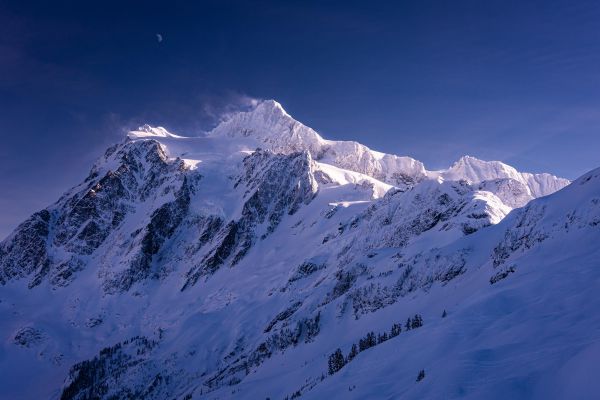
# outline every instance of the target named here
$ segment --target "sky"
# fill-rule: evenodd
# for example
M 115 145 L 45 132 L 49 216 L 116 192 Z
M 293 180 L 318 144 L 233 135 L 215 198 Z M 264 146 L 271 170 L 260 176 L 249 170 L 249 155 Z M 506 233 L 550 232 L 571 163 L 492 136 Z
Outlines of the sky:
M 572 179 L 600 165 L 600 7 L 599 1 L 317 1 L 107 1 L 97 2 L 0 1 L 0 240 L 32 213 L 54 202 L 65 190 L 84 179 L 95 159 L 111 144 L 123 140 L 124 132 L 144 123 L 159 125 L 182 135 L 198 135 L 214 126 L 223 114 L 246 106 L 254 99 L 276 99 L 294 117 L 329 139 L 359 141 L 376 150 L 418 158 L 430 169 L 446 168 L 462 155 L 507 162 L 522 171 L 547 172 Z

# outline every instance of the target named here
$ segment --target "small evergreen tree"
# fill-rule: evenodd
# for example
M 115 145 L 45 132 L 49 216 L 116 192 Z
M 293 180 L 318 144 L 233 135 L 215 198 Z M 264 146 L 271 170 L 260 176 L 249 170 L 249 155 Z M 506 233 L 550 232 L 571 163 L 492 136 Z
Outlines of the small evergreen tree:
M 418 382 L 424 379 L 425 377 L 425 372 L 423 369 L 419 371 L 416 381 Z
M 369 332 L 365 337 L 359 340 L 359 351 L 363 351 L 367 349 L 376 345 L 377 345 L 377 340 L 374 332 Z
M 373 347 L 377 345 L 376 337 L 374 332 L 370 332 L 367 336 L 369 347 Z
M 446 318 L 447 314 L 446 310 L 444 309 L 442 316 L 442 318 Z
M 401 332 L 402 326 L 401 328 L 401 324 L 395 323 L 392 326 L 389 337 L 391 338 L 394 337 L 398 336 Z
M 347 358 L 347 362 L 349 362 L 353 360 L 356 356 L 358 354 L 358 350 L 356 344 L 353 344 L 349 354 L 348 354 Z
M 334 353 L 329 356 L 328 365 L 328 371 L 330 375 L 332 375 L 337 372 L 342 368 L 343 368 L 346 362 L 344 357 L 340 348 L 338 348 Z
M 359 351 L 363 351 L 367 349 L 368 347 L 367 340 L 366 338 L 363 338 L 359 339 Z
M 378 344 L 380 344 L 388 340 L 388 337 L 387 332 L 382 333 L 384 334 L 379 334 L 378 337 Z
M 411 324 L 412 322 L 410 317 L 409 317 L 406 322 L 405 326 L 406 330 L 410 330 L 411 328 Z
M 412 321 L 412 327 L 413 329 L 421 327 L 423 325 L 423 321 L 421 316 L 419 314 L 415 314 L 415 315 Z

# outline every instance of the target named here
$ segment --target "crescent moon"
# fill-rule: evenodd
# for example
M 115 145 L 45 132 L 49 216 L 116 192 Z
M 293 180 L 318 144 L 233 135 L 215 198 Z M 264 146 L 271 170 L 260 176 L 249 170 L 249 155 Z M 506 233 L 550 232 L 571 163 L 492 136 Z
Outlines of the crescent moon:
M 159 43 L 163 41 L 163 39 L 162 35 L 157 33 L 156 36 Z

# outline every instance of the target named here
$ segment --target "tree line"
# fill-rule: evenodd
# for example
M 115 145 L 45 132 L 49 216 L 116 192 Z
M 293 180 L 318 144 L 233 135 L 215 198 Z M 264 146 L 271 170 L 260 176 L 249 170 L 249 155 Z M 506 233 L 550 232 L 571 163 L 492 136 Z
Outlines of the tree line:
M 328 362 L 328 371 L 331 376 L 340 370 L 348 363 L 352 361 L 359 353 L 384 342 L 399 335 L 402 331 L 403 327 L 402 323 L 394 323 L 391 327 L 390 331 L 376 334 L 372 331 L 368 333 L 365 337 L 359 339 L 358 344 L 354 343 L 351 348 L 347 356 L 345 356 L 340 348 L 336 349 L 333 353 L 329 355 Z M 423 326 L 423 320 L 420 314 L 416 314 L 413 318 L 408 318 L 404 325 L 404 329 L 407 330 L 416 329 Z

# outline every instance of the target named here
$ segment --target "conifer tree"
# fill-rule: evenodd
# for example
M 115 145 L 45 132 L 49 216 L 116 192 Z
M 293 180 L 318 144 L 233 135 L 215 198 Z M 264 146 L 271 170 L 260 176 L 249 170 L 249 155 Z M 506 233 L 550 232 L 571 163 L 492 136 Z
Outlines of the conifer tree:
M 382 343 L 388 340 L 388 337 L 387 332 L 382 333 L 384 334 L 379 334 L 378 337 L 378 344 Z
M 394 323 L 392 326 L 389 337 L 391 338 L 397 336 L 401 333 L 401 328 L 402 330 L 401 324 Z
M 330 375 L 332 375 L 340 370 L 344 366 L 346 362 L 344 357 L 340 348 L 338 348 L 334 353 L 329 356 L 328 365 L 328 370 Z
M 411 326 L 413 329 L 421 327 L 423 325 L 423 321 L 421 316 L 419 314 L 415 314 L 414 318 L 413 318 Z
M 367 349 L 368 347 L 367 340 L 366 338 L 362 338 L 360 339 L 359 340 L 359 351 L 361 351 L 361 352 Z
M 376 337 L 374 332 L 370 332 L 367 336 L 369 347 L 373 347 L 373 346 L 377 345 Z
M 347 362 L 349 362 L 353 360 L 356 356 L 358 354 L 358 350 L 356 344 L 353 344 L 349 354 L 348 354 L 347 358 Z

